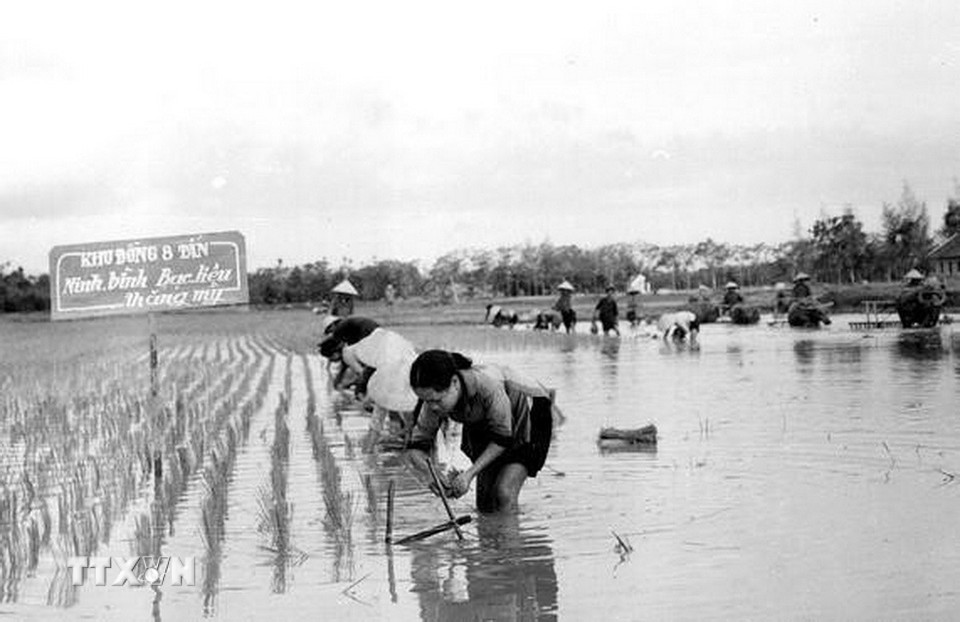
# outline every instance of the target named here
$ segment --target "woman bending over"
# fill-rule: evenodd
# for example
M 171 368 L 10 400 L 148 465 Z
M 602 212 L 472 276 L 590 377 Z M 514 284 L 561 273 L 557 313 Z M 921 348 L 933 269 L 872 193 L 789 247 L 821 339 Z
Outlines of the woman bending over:
M 454 476 L 448 484 L 451 496 L 460 497 L 468 491 L 472 481 L 476 479 L 476 501 L 479 512 L 516 511 L 518 504 L 518 495 L 527 477 L 535 477 L 544 463 L 552 436 L 552 403 L 550 393 L 539 383 L 529 381 L 506 367 L 474 365 L 470 359 L 458 353 L 441 350 L 429 350 L 419 355 L 410 368 L 410 385 L 419 399 L 407 455 L 417 469 L 426 472 L 429 453 L 439 428 L 448 419 L 462 424 L 461 449 L 472 462 L 470 467 Z

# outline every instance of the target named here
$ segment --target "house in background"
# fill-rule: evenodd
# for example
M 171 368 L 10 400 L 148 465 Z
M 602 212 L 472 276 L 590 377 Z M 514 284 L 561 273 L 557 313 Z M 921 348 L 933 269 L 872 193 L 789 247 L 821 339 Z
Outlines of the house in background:
M 945 283 L 960 280 L 960 234 L 954 234 L 936 247 L 929 253 L 928 260 L 932 270 L 932 274 L 936 276 Z

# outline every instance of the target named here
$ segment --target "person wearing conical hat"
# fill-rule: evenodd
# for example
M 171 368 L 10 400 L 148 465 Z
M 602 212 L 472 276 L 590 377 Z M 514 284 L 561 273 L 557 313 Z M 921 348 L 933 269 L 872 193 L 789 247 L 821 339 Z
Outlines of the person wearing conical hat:
M 355 299 L 359 296 L 359 292 L 355 288 L 348 279 L 345 279 L 331 290 L 333 298 L 330 314 L 339 317 L 347 317 L 353 314 Z
M 739 290 L 739 285 L 735 282 L 731 281 L 725 284 L 725 293 L 722 300 L 722 312 L 727 313 L 734 305 L 741 304 L 745 301 Z
M 796 299 L 801 299 L 810 297 L 812 293 L 809 285 L 810 277 L 807 273 L 800 272 L 794 277 L 793 296 Z
M 912 269 L 904 275 L 904 279 L 906 287 L 918 287 L 923 284 L 924 276 L 920 271 L 916 269 Z
M 565 280 L 557 287 L 559 294 L 559 298 L 552 308 L 560 313 L 562 322 L 567 333 L 575 332 L 576 314 L 572 306 L 572 295 L 574 288 L 572 284 Z

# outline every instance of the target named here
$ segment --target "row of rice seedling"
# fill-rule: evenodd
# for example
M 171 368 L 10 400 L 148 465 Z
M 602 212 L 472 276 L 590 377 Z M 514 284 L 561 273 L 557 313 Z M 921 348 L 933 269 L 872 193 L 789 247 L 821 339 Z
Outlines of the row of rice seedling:
M 222 543 L 229 475 L 239 446 L 246 442 L 251 415 L 262 407 L 256 401 L 266 395 L 272 372 L 264 372 L 265 360 L 271 366 L 278 351 L 289 355 L 302 349 L 302 328 L 272 333 L 277 324 L 242 335 L 235 331 L 161 335 L 159 396 L 151 400 L 148 359 L 141 334 L 98 344 L 92 357 L 74 343 L 63 349 L 64 354 L 18 366 L 0 359 L 0 433 L 5 437 L 0 445 L 0 599 L 17 599 L 22 583 L 41 566 L 49 583 L 48 598 L 52 604 L 68 605 L 75 597 L 65 559 L 74 555 L 121 554 L 113 547 L 131 532 L 131 554 L 147 555 L 160 551 L 167 527 L 173 525 L 181 497 L 193 481 L 203 488 L 202 513 L 207 553 L 204 593 L 215 594 L 218 543 Z M 355 495 L 344 490 L 341 471 L 320 424 L 309 437 L 323 490 L 324 527 L 333 541 L 349 547 Z M 276 412 L 274 445 L 271 449 L 270 500 L 276 526 L 288 525 L 287 531 L 275 529 L 274 548 L 287 550 L 285 564 L 298 553 L 290 543 L 289 523 L 293 508 L 288 498 L 289 396 L 292 391 L 288 362 L 284 391 L 286 410 Z M 318 422 L 312 379 L 308 381 L 308 427 Z M 134 334 L 143 327 L 130 323 Z M 73 337 L 86 338 L 79 330 Z
M 320 484 L 324 510 L 322 524 L 333 550 L 333 580 L 339 581 L 352 577 L 352 532 L 356 511 L 356 495 L 344 486 L 342 470 L 333 452 L 330 441 L 326 436 L 324 421 L 317 414 L 315 392 L 312 398 L 308 398 L 308 410 L 306 418 L 306 427 Z M 308 373 L 306 377 L 309 392 L 313 392 L 313 375 Z
M 292 543 L 292 526 L 294 506 L 288 499 L 291 437 L 288 421 L 292 391 L 292 358 L 287 356 L 284 377 L 284 388 L 274 415 L 274 433 L 270 453 L 270 471 L 268 484 L 262 484 L 258 489 L 259 531 L 269 537 L 269 544 L 263 547 L 272 554 L 271 590 L 275 593 L 284 593 L 287 589 L 287 567 L 298 565 L 306 559 L 306 554 Z
M 132 537 L 130 555 L 159 555 L 167 534 L 167 525 L 172 529 L 180 503 L 192 481 L 197 482 L 196 473 L 201 463 L 204 467 L 198 486 L 207 483 L 207 492 L 214 495 L 205 499 L 201 512 L 207 517 L 219 513 L 222 519 L 226 490 L 225 481 L 238 445 L 246 440 L 251 414 L 259 409 L 271 375 L 273 357 L 262 357 L 268 363 L 248 366 L 238 386 L 231 388 L 236 398 L 202 399 L 199 406 L 192 406 L 197 412 L 195 417 L 179 420 L 188 422 L 183 434 L 179 435 L 173 452 L 165 455 L 161 479 L 154 480 L 152 488 L 153 498 L 148 508 L 139 503 L 132 506 L 125 522 L 131 525 Z M 163 408 L 174 410 L 188 407 L 179 392 L 177 401 Z M 68 588 L 51 586 L 51 592 L 61 598 Z M 260 378 L 255 390 L 248 389 L 256 376 Z M 116 554 L 116 542 L 108 551 Z M 213 371 L 206 376 L 213 378 Z M 167 419 L 178 418 L 174 414 Z M 211 420 L 217 423 L 209 426 Z
M 171 522 L 180 496 L 204 455 L 204 472 L 217 471 L 232 463 L 237 446 L 248 437 L 250 416 L 261 406 L 271 374 L 273 358 L 268 356 L 266 368 L 256 365 L 230 365 L 223 369 L 198 405 L 192 406 L 181 397 L 174 402 L 172 418 L 181 424 L 168 431 L 164 452 L 166 458 L 163 473 L 163 497 L 169 500 L 164 506 Z M 250 387 L 258 376 L 259 381 L 255 390 Z M 189 416 L 177 414 L 180 410 L 193 414 Z
M 63 567 L 66 556 L 89 555 L 110 539 L 111 526 L 152 478 L 152 467 L 158 448 L 164 456 L 164 467 L 153 507 L 166 516 L 135 517 L 137 552 L 144 555 L 156 548 L 162 531 L 156 525 L 171 523 L 177 499 L 195 469 L 206 443 L 224 426 L 227 445 L 232 447 L 246 430 L 242 423 L 257 406 L 253 400 L 238 410 L 248 416 L 229 417 L 238 411 L 237 395 L 244 395 L 252 381 L 254 366 L 227 367 L 230 373 L 207 370 L 194 390 L 201 390 L 203 380 L 217 382 L 202 393 L 214 410 L 205 410 L 186 394 L 175 391 L 173 403 L 153 403 L 131 387 L 143 387 L 141 367 L 125 364 L 132 358 L 123 353 L 124 364 L 113 366 L 113 374 L 83 374 L 89 366 L 74 367 L 76 373 L 92 379 L 85 392 L 64 398 L 64 393 L 81 384 L 70 376 L 61 384 L 51 383 L 43 397 L 29 401 L 30 388 L 3 402 L 0 418 L 11 441 L 0 467 L 0 580 L 5 598 L 16 598 L 18 584 L 36 568 L 41 548 L 47 548 Z M 50 590 L 51 598 L 63 604 L 70 596 L 61 584 L 52 583 Z M 265 394 L 268 376 L 262 375 L 256 394 Z M 168 361 L 165 370 L 181 370 L 178 361 Z M 94 367 L 99 371 L 107 367 L 99 360 Z M 4 383 L 9 387 L 14 383 L 7 375 Z M 241 376 L 239 386 L 232 383 L 235 376 Z
M 2 414 L 11 446 L 19 448 L 15 458 L 5 460 L 0 488 L 0 506 L 5 510 L 0 525 L 0 569 L 6 597 L 15 599 L 20 579 L 36 570 L 42 546 L 68 554 L 92 547 L 105 531 L 103 527 L 116 507 L 125 503 L 137 470 L 125 468 L 131 454 L 129 417 L 120 416 L 137 401 L 114 386 L 101 385 L 105 392 L 100 395 L 87 394 L 64 400 L 62 395 L 52 393 L 33 403 L 22 403 Z M 115 458 L 107 464 L 97 458 L 106 453 Z
M 204 466 L 202 481 L 203 497 L 201 504 L 201 539 L 205 549 L 203 574 L 201 588 L 203 595 L 203 615 L 213 615 L 219 590 L 228 496 L 230 490 L 229 479 L 235 465 L 238 447 L 248 441 L 251 418 L 262 406 L 273 371 L 275 358 L 270 356 L 265 372 L 261 374 L 259 383 L 249 399 L 244 402 L 240 415 L 241 424 L 239 436 L 225 432 L 220 434 L 214 442 Z M 247 393 L 241 389 L 241 395 Z

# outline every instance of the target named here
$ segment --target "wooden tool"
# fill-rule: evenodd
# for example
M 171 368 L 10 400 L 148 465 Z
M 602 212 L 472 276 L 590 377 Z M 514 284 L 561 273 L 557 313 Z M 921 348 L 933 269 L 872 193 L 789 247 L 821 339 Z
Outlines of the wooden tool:
M 427 465 L 434 483 L 438 490 L 438 493 L 441 499 L 447 514 L 459 540 L 463 540 L 464 537 L 457 523 L 446 496 L 445 490 L 433 465 L 432 459 L 427 458 Z
M 466 515 L 428 529 L 397 540 L 394 544 L 401 545 L 417 541 L 453 528 L 459 530 L 459 526 L 468 523 L 472 520 L 472 516 Z

